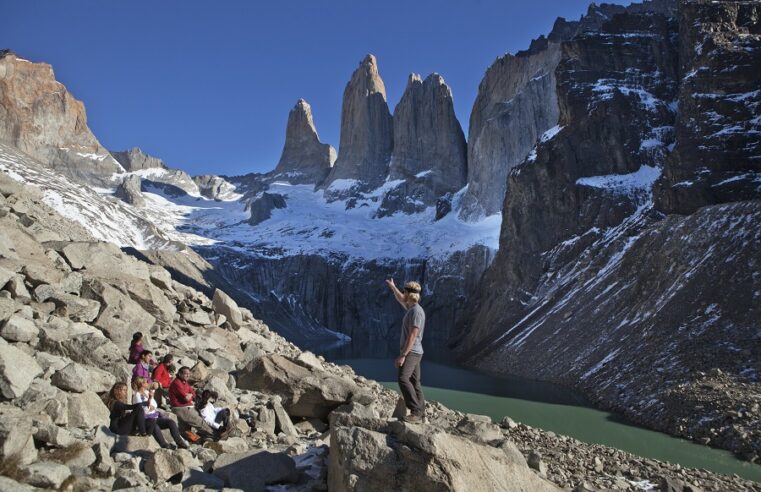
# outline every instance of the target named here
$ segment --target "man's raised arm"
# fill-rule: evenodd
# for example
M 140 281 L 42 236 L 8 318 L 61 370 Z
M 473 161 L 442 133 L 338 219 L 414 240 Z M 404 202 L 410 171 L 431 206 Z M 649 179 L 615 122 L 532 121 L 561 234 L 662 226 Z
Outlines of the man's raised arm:
M 396 299 L 402 307 L 403 307 L 406 311 L 407 307 L 404 301 L 404 296 L 400 290 L 396 287 L 393 279 L 387 279 L 386 282 L 393 294 Z

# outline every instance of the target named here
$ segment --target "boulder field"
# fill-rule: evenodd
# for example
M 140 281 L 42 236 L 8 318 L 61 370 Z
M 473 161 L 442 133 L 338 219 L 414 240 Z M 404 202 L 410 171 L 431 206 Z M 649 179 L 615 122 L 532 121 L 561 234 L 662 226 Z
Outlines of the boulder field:
M 197 490 L 231 488 L 256 492 L 277 484 L 280 490 L 388 490 L 391 483 L 397 490 L 586 490 L 658 487 L 662 490 L 754 490 L 754 483 L 641 458 L 601 446 L 593 446 L 518 424 L 506 417 L 499 426 L 486 417 L 459 413 L 434 402 L 429 403 L 425 424 L 407 424 L 399 420 L 397 393 L 285 341 L 219 289 L 210 297 L 172 278 L 172 272 L 148 261 L 150 252 L 128 254 L 112 244 L 96 241 L 84 230 L 43 203 L 38 189 L 0 175 L 0 474 L 0 490 Z M 178 366 L 190 366 L 193 385 L 217 391 L 220 403 L 238 411 L 233 430 L 225 439 L 191 445 L 189 450 L 160 449 L 152 437 L 118 436 L 107 430 L 109 412 L 102 399 L 114 382 L 129 380 L 131 368 L 125 360 L 130 339 L 135 330 L 145 333 L 145 346 L 159 356 L 171 352 Z

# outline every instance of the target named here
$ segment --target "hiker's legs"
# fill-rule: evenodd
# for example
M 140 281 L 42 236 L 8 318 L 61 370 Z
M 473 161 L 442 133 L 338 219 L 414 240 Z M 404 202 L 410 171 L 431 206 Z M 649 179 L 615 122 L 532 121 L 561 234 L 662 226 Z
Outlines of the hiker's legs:
M 419 403 L 417 399 L 417 395 L 415 387 L 411 381 L 411 377 L 419 363 L 421 356 L 417 354 L 410 353 L 407 356 L 403 365 L 399 368 L 398 375 L 398 381 L 402 395 L 404 399 L 406 407 L 412 412 L 416 412 L 419 407 Z
M 410 381 L 414 389 L 416 397 L 417 406 L 415 409 L 411 409 L 413 414 L 424 416 L 425 412 L 425 398 L 422 390 L 421 379 L 421 366 L 422 356 L 419 356 L 414 369 L 410 377 Z
M 178 446 L 184 444 L 184 441 L 181 436 L 177 425 L 172 419 L 161 417 L 156 419 L 157 427 L 161 429 L 169 429 L 173 439 Z
M 133 432 L 144 435 L 147 434 L 146 425 L 145 412 L 143 406 L 139 406 L 132 410 L 129 415 L 132 419 L 133 425 L 131 432 Z
M 213 429 L 206 423 L 196 410 L 194 407 L 174 407 L 173 411 L 177 416 L 179 421 L 185 425 L 194 428 L 199 432 L 205 433 L 210 436 L 214 433 Z
M 150 434 L 152 434 L 161 447 L 166 447 L 167 443 L 163 436 L 160 426 L 158 424 L 158 418 L 153 418 L 149 419 L 146 419 L 146 426 Z

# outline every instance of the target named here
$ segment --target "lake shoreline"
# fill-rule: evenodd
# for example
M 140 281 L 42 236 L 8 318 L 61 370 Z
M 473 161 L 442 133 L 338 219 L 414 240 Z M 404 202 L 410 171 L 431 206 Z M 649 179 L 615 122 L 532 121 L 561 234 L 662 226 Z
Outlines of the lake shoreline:
M 667 463 L 692 468 L 698 473 L 700 468 L 728 475 L 735 473 L 749 480 L 761 481 L 761 467 L 737 458 L 727 451 L 695 443 L 637 424 L 618 412 L 603 409 L 576 389 L 550 382 L 536 381 L 513 377 L 507 378 L 429 360 L 424 362 L 422 379 L 428 395 L 435 395 L 439 392 L 448 392 L 450 397 L 444 396 L 437 400 L 453 410 L 489 415 L 496 423 L 506 416 L 520 423 L 520 432 L 533 436 L 534 430 L 542 429 L 541 434 L 549 434 L 555 446 L 562 444 L 564 439 L 570 439 L 586 447 L 591 454 L 596 449 L 613 449 L 627 455 L 626 459 L 632 461 L 651 461 L 649 465 L 657 468 L 656 463 Z M 483 405 L 499 405 L 508 400 L 510 405 L 520 405 L 521 400 L 536 415 L 548 410 L 577 413 L 580 420 L 593 419 L 587 426 L 605 428 L 609 433 L 632 434 L 634 444 L 639 439 L 646 442 L 655 440 L 664 450 L 661 454 L 643 451 L 631 442 L 618 443 L 596 435 L 585 435 L 583 430 L 553 425 L 538 425 L 538 420 L 522 419 L 519 411 L 509 411 L 507 406 L 504 410 L 490 411 L 484 407 L 463 405 L 458 399 L 474 398 L 486 401 Z M 386 386 L 395 389 L 395 370 L 391 358 L 337 359 L 336 364 L 348 364 L 359 374 L 378 381 L 387 381 Z M 667 451 L 669 447 L 674 447 L 674 457 L 670 457 Z M 465 396 L 457 395 L 452 400 L 452 394 L 458 392 L 469 393 Z M 709 461 L 698 459 L 702 456 L 710 456 Z M 560 417 L 552 417 L 550 412 L 546 418 L 550 420 Z M 544 453 L 551 453 L 553 449 L 547 448 Z M 453 391 L 452 385 L 460 388 Z

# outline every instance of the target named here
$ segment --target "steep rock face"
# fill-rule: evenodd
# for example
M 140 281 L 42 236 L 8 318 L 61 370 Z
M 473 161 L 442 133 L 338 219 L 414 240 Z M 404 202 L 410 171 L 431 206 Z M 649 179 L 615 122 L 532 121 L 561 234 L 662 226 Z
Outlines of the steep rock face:
M 129 172 L 154 168 L 163 169 L 168 168 L 162 160 L 146 154 L 139 147 L 133 147 L 132 149 L 125 151 L 110 151 L 111 155 L 120 163 L 125 170 Z
M 293 183 L 319 183 L 327 176 L 335 159 L 335 151 L 332 146 L 320 142 L 313 120 L 311 107 L 303 98 L 299 100 L 289 114 L 287 126 L 285 143 L 281 157 L 274 171 L 274 177 L 284 178 Z
M 452 93 L 441 75 L 433 73 L 423 81 L 416 73 L 411 75 L 404 93 L 394 112 L 394 147 L 390 168 L 390 180 L 403 179 L 427 178 L 432 198 L 455 192 L 464 186 L 467 173 L 465 137 L 454 112 Z M 433 201 L 429 198 L 426 203 L 430 205 Z
M 582 388 L 603 406 L 611 407 L 648 426 L 730 449 L 757 460 L 760 426 L 741 415 L 717 430 L 718 421 L 739 405 L 757 378 L 757 351 L 753 343 L 754 321 L 759 315 L 754 296 L 760 291 L 757 278 L 748 273 L 757 269 L 759 225 L 758 200 L 740 201 L 759 197 L 740 187 L 735 193 L 711 194 L 708 200 L 678 202 L 667 188 L 682 154 L 671 150 L 695 145 L 696 152 L 714 152 L 718 161 L 743 151 L 723 140 L 705 140 L 715 147 L 702 150 L 692 133 L 680 128 L 696 114 L 688 105 L 682 114 L 681 100 L 705 98 L 678 66 L 685 46 L 694 49 L 693 32 L 720 31 L 704 22 L 706 18 L 731 30 L 748 2 L 682 2 L 678 16 L 671 15 L 668 4 L 634 6 L 601 22 L 599 29 L 588 30 L 561 44 L 562 54 L 557 70 L 560 125 L 545 134 L 527 160 L 510 173 L 504 207 L 499 253 L 484 277 L 480 294 L 469 303 L 476 307 L 467 317 L 468 330 L 459 343 L 464 359 L 482 369 L 562 382 Z M 719 199 L 739 203 L 701 208 L 688 217 L 665 216 L 653 207 L 653 196 L 664 192 L 672 198 L 659 197 L 662 208 L 685 212 Z M 736 94 L 737 76 L 723 86 L 716 64 L 716 93 Z M 750 174 L 748 159 L 737 159 L 726 176 L 742 176 Z M 735 118 L 744 126 L 748 115 L 731 104 L 734 112 L 714 113 L 713 119 Z M 722 381 L 704 381 L 705 370 Z M 758 17 L 746 29 L 757 30 Z M 664 168 L 661 186 L 653 187 Z M 702 168 L 707 176 L 716 168 Z M 679 141 L 686 131 L 687 145 Z
M 382 183 L 388 173 L 388 165 L 393 145 L 393 120 L 387 105 L 385 87 L 379 73 L 376 58 L 372 55 L 367 55 L 353 74 L 344 91 L 342 109 L 340 142 L 338 158 L 324 184 L 328 186 L 339 179 L 360 181 L 360 188 L 372 189 Z
M 667 213 L 691 213 L 704 205 L 761 197 L 761 83 L 761 5 L 756 2 L 718 2 L 697 1 L 683 3 L 679 17 L 681 77 L 679 96 L 679 116 L 676 126 L 677 144 L 665 167 L 663 176 L 656 187 L 655 196 L 657 207 Z
M 559 114 L 556 93 L 555 68 L 560 58 L 560 48 L 556 42 L 551 42 L 542 47 L 534 46 L 533 50 L 515 55 L 508 54 L 498 59 L 487 71 L 481 83 L 470 117 L 468 145 L 468 188 L 463 198 L 460 216 L 466 219 L 476 219 L 481 216 L 500 212 L 505 192 L 507 176 L 510 170 L 521 162 L 529 153 L 540 135 L 557 123 Z
M 761 352 L 755 342 L 761 311 L 761 282 L 755 273 L 761 266 L 761 204 L 758 200 L 706 207 L 689 216 L 674 215 L 658 222 L 642 214 L 631 218 L 581 251 L 572 244 L 560 244 L 545 256 L 548 267 L 535 289 L 537 300 L 528 304 L 520 320 L 505 325 L 486 350 L 472 353 L 471 362 L 483 369 L 566 383 L 580 387 L 603 407 L 611 408 L 644 425 L 732 450 L 753 460 L 761 453 L 761 424 L 752 416 L 737 415 L 735 410 L 758 398 L 757 377 Z M 707 372 L 720 377 L 704 378 Z
M 68 176 L 87 183 L 106 184 L 113 173 L 122 171 L 121 166 L 98 141 L 88 127 L 84 105 L 76 99 L 56 80 L 51 66 L 43 63 L 31 63 L 4 49 L 0 54 L 0 140 L 15 147 Z
M 601 229 L 619 224 L 648 200 L 650 185 L 659 172 L 657 168 L 670 141 L 674 115 L 672 102 L 676 97 L 676 48 L 672 44 L 673 23 L 662 15 L 618 14 L 599 31 L 589 31 L 561 45 L 563 54 L 556 72 L 561 112 L 559 125 L 543 136 L 534 155 L 510 174 L 504 207 L 499 254 L 486 283 L 479 312 L 473 319 L 467 341 L 469 346 L 519 320 L 523 315 L 541 274 L 547 270 L 545 253 L 563 241 L 580 239 L 580 245 L 600 236 Z M 650 145 L 658 137 L 658 145 Z
M 198 251 L 214 265 L 215 271 L 248 295 L 248 299 L 238 299 L 256 314 L 264 315 L 268 324 L 292 341 L 312 347 L 326 342 L 324 328 L 350 336 L 354 342 L 354 355 L 360 352 L 370 356 L 384 356 L 398 350 L 400 324 L 403 313 L 381 279 L 394 278 L 400 283 L 405 280 L 419 280 L 424 287 L 422 305 L 426 310 L 428 326 L 436 326 L 425 334 L 426 350 L 442 352 L 456 331 L 456 320 L 462 316 L 467 298 L 476 287 L 481 275 L 493 257 L 493 252 L 486 247 L 475 247 L 442 260 L 424 259 L 387 263 L 351 260 L 341 257 L 330 258 L 318 255 L 302 255 L 253 259 L 250 255 L 222 247 L 207 247 Z

